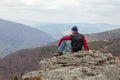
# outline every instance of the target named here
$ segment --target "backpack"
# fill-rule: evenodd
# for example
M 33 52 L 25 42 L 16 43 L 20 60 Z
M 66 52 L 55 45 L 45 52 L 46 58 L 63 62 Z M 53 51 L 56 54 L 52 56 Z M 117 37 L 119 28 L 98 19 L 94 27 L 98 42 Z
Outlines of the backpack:
M 72 38 L 71 41 L 72 50 L 76 52 L 81 50 L 83 45 L 83 35 L 78 33 L 74 34 L 72 34 L 71 37 Z

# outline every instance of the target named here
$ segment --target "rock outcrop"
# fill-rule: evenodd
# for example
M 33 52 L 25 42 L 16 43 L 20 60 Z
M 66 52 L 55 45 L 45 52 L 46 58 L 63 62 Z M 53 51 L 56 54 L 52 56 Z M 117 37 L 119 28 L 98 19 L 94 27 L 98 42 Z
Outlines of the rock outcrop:
M 50 58 L 52 59 L 47 59 L 40 62 L 42 68 L 43 69 L 38 72 L 37 70 L 38 75 L 40 76 L 42 80 L 120 80 L 120 61 L 114 57 L 110 54 L 102 54 L 99 52 L 97 52 L 90 54 L 83 52 L 76 52 L 78 53 L 70 54 L 65 54 L 61 56 Z M 35 74 L 31 72 L 31 74 L 29 73 L 30 75 L 34 75 Z M 24 78 L 27 75 L 28 77 L 28 72 L 26 75 L 25 73 Z

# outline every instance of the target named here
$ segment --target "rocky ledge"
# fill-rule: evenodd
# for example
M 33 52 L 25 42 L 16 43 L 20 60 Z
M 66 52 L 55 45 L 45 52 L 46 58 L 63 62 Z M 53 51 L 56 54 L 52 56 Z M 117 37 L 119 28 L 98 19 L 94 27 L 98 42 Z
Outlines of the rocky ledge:
M 42 68 L 43 69 L 38 72 L 37 70 L 37 76 L 38 74 L 40 78 L 41 76 L 41 80 L 120 80 L 120 61 L 114 57 L 113 58 L 112 54 L 103 54 L 99 52 L 95 52 L 91 54 L 87 53 L 83 51 L 80 51 L 82 52 L 78 52 L 73 54 L 65 54 L 61 56 L 55 57 L 41 61 L 40 64 Z M 29 73 L 31 75 L 35 75 L 31 72 L 31 74 Z M 27 74 L 28 75 L 28 73 L 24 75 L 24 78 Z M 34 72 L 35 74 L 35 71 Z
M 23 78 L 30 77 L 39 77 L 42 78 L 38 80 L 120 80 L 120 62 L 118 58 L 112 56 L 112 54 L 103 54 L 100 52 L 95 52 L 91 54 L 90 54 L 86 52 L 82 51 L 72 54 L 65 54 L 61 56 L 55 57 L 41 61 L 40 63 L 42 70 L 38 71 L 29 72 L 23 75 Z

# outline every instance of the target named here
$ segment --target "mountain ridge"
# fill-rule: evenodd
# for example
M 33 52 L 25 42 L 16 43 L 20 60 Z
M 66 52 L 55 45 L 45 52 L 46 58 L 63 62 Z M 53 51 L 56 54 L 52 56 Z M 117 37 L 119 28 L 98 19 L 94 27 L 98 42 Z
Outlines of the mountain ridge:
M 41 24 L 36 25 L 33 25 L 34 27 L 38 29 L 46 32 L 52 35 L 55 39 L 59 39 L 61 37 L 65 35 L 66 34 L 62 34 L 65 32 L 71 30 L 71 29 L 73 26 L 77 26 L 80 33 L 87 34 L 95 33 L 99 33 L 111 30 L 115 29 L 120 28 L 120 25 L 116 25 L 103 23 L 93 23 L 95 24 L 89 23 L 67 23 L 69 24 L 65 23 L 55 23 L 57 24 L 53 23 L 50 23 L 46 24 L 42 25 L 44 24 L 40 25 Z
M 112 30 L 111 30 L 99 33 L 87 34 L 86 35 L 87 39 L 90 41 L 95 41 L 104 40 L 113 39 L 117 39 L 118 38 L 119 40 L 120 36 L 119 37 L 120 33 L 120 28 Z
M 25 48 L 33 48 L 41 46 L 51 42 L 53 39 L 50 35 L 44 32 L 34 28 L 18 23 L 13 22 L 0 19 L 0 48 L 1 52 L 0 50 L 1 57 L 4 56 L 5 56 L 10 53 L 17 50 Z

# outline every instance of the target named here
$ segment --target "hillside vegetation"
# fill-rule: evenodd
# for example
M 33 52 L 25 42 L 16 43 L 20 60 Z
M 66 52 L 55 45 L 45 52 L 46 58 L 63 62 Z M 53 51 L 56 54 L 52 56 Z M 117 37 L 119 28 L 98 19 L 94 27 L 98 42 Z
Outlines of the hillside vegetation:
M 34 70 L 40 69 L 40 65 L 38 64 L 40 60 L 41 61 L 43 59 L 52 57 L 54 52 L 56 52 L 57 48 L 56 50 L 57 47 L 53 46 L 49 46 L 47 47 L 43 47 L 31 49 L 28 49 L 20 50 L 11 54 L 10 55 L 5 57 L 0 60 L 0 71 L 1 69 L 0 74 L 0 79 L 1 79 L 9 80 L 9 78 L 12 78 L 10 77 L 21 75 L 23 73 Z M 5 79 L 6 77 L 7 79 Z
M 111 40 L 106 40 L 98 41 L 90 42 L 89 45 L 90 49 L 95 50 L 102 51 L 100 52 L 107 53 L 111 53 L 115 56 L 120 56 L 120 39 L 115 39 Z
M 88 34 L 86 35 L 87 39 L 89 42 L 92 41 L 97 41 L 104 40 L 115 39 L 119 39 L 120 37 L 120 28 L 119 28 L 117 29 L 116 29 L 104 32 L 92 34 Z

